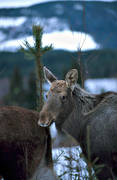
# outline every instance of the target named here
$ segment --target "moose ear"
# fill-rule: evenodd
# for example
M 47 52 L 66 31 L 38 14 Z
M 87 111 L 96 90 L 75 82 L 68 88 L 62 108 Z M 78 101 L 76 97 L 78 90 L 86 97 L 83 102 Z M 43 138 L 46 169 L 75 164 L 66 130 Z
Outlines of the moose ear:
M 76 85 L 78 78 L 78 71 L 75 69 L 71 69 L 66 75 L 65 81 L 66 81 L 68 87 L 70 87 L 72 91 L 73 91 Z
M 49 69 L 48 69 L 44 66 L 43 70 L 45 79 L 47 80 L 50 85 L 53 81 L 57 80 L 57 79 Z

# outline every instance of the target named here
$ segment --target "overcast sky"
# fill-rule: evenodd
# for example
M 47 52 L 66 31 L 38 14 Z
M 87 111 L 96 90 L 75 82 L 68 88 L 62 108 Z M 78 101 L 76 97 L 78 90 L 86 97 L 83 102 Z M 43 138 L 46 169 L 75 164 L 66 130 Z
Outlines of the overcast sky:
M 39 3 L 48 2 L 57 1 L 55 0 L 0 0 L 0 8 L 6 7 L 4 8 L 15 7 L 25 7 L 35 4 Z M 104 1 L 108 2 L 117 1 L 117 0 L 99 0 L 100 1 Z M 66 0 L 58 0 L 61 1 L 68 1 Z M 87 0 L 88 1 L 92 1 L 92 0 Z M 93 0 L 94 1 L 98 1 L 97 0 Z M 80 0 L 83 1 L 85 0 Z

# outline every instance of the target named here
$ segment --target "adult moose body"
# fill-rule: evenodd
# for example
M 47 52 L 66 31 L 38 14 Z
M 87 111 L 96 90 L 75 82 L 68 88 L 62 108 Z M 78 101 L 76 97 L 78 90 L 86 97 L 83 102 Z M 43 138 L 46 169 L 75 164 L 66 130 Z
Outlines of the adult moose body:
M 50 166 L 52 165 L 51 148 L 51 141 L 49 131 L 49 129 L 42 128 L 37 125 L 39 114 L 38 112 L 19 107 L 0 107 L 0 175 L 2 175 L 3 176 L 5 180 L 27 180 L 33 177 L 38 168 L 40 163 L 45 161 L 45 165 L 49 167 Z M 38 171 L 37 174 L 37 180 L 41 180 L 38 177 Z
M 46 68 L 44 68 L 45 77 L 51 85 L 50 89 L 47 96 L 48 96 L 47 101 L 43 107 L 40 113 L 40 117 L 38 123 L 40 125 L 45 127 L 50 125 L 55 120 L 56 127 L 60 130 L 68 133 L 73 137 L 79 142 L 83 152 L 86 157 L 88 156 L 87 151 L 87 127 L 89 127 L 89 136 L 91 159 L 92 161 L 99 157 L 97 164 L 104 164 L 104 166 L 101 171 L 101 172 L 97 174 L 97 178 L 100 180 L 114 179 L 114 176 L 117 175 L 117 116 L 117 93 L 111 92 L 95 95 L 88 93 L 77 84 L 78 74 L 77 70 L 73 69 L 67 73 L 65 80 L 59 80 Z

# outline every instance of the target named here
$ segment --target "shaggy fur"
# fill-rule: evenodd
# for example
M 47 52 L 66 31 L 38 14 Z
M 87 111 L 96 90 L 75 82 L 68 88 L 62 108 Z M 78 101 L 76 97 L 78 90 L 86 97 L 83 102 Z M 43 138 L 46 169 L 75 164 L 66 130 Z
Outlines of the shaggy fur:
M 26 180 L 32 177 L 43 158 L 45 161 L 47 166 L 51 164 L 52 163 L 51 148 L 51 141 L 49 131 L 49 129 L 42 128 L 37 125 L 37 121 L 39 116 L 39 113 L 35 111 L 30 110 L 19 107 L 0 107 L 0 173 L 4 178 L 6 180 Z

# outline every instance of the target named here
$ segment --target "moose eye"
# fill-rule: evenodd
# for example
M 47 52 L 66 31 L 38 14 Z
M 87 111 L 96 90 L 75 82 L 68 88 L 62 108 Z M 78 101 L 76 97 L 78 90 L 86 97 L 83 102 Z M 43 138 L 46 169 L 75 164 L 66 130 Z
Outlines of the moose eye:
M 62 97 L 61 95 L 62 102 L 65 102 L 67 98 L 67 96 L 63 95 Z
M 45 95 L 46 99 L 48 98 L 48 94 Z
M 65 100 L 66 98 L 66 96 L 62 96 L 62 99 Z

